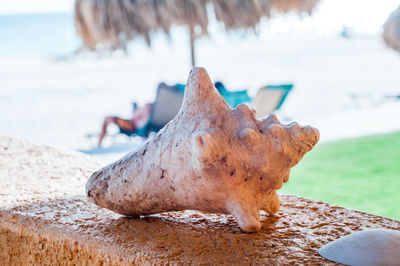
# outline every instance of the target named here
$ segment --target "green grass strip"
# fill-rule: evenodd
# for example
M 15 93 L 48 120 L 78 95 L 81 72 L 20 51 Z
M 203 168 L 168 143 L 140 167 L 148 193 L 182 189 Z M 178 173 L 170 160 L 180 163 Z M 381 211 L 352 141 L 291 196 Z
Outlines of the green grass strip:
M 400 133 L 387 134 L 357 138 L 319 144 L 300 161 L 300 163 L 292 169 L 289 182 L 285 184 L 280 192 L 291 194 L 313 199 L 340 206 L 395 219 L 400 221 Z

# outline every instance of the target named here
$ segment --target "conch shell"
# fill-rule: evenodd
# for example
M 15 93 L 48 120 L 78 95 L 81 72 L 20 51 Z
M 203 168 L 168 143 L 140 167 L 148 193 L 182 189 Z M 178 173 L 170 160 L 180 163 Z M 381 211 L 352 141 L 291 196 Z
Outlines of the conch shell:
M 259 214 L 260 209 L 272 214 L 278 211 L 280 204 L 276 191 L 289 179 L 290 168 L 299 162 L 305 153 L 311 150 L 319 139 L 319 131 L 309 126 L 301 127 L 296 123 L 282 126 L 274 114 L 260 121 L 255 118 L 254 112 L 245 105 L 239 105 L 235 109 L 231 109 L 214 87 L 204 68 L 193 68 L 189 76 L 181 109 L 174 119 L 167 124 L 164 128 L 135 151 L 94 173 L 87 182 L 86 189 L 89 199 L 100 206 L 121 214 L 131 216 L 147 215 L 164 212 L 189 209 L 207 212 L 232 214 L 244 232 L 256 232 L 261 228 Z

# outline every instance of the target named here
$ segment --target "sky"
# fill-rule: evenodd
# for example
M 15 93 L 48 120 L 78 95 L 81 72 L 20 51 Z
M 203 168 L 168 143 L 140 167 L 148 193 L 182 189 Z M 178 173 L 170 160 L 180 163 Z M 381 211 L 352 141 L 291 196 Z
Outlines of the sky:
M 306 17 L 302 19 L 300 24 L 298 17 L 288 18 L 277 19 L 271 24 L 272 30 L 283 31 L 290 28 L 297 27 L 305 29 L 310 29 L 323 32 L 326 31 L 338 30 L 345 26 L 353 28 L 355 31 L 365 33 L 374 33 L 378 32 L 391 11 L 400 5 L 400 0 L 320 0 L 317 10 L 312 17 Z M 25 13 L 41 13 L 50 12 L 73 11 L 74 0 L 14 0 L 12 1 L 2 1 L 0 8 L 0 14 Z
M 58 12 L 67 11 L 73 9 L 74 1 L 72 0 L 15 0 L 9 1 L 3 0 L 0 6 L 0 14 L 28 13 L 37 13 Z

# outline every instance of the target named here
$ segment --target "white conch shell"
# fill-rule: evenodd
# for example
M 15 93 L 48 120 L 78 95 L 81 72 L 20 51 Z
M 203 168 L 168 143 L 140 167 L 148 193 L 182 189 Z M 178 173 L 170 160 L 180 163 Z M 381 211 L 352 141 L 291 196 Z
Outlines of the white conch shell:
M 385 229 L 371 229 L 353 233 L 329 243 L 318 250 L 319 254 L 328 259 L 340 263 L 348 265 L 373 266 L 381 265 L 394 266 L 400 265 L 400 231 Z
M 286 126 L 279 123 L 274 114 L 259 122 L 255 117 L 254 112 L 245 105 L 239 105 L 236 109 L 231 109 L 214 87 L 205 69 L 195 67 L 190 73 L 181 109 L 175 118 L 171 121 L 157 134 L 138 149 L 112 164 L 94 173 L 88 181 L 86 188 L 89 199 L 100 206 L 125 215 L 135 216 L 190 209 L 208 212 L 232 214 L 236 219 L 241 229 L 247 232 L 254 232 L 260 229 L 259 209 L 272 214 L 278 211 L 280 204 L 276 191 L 288 180 L 290 169 L 315 145 L 319 138 L 319 132 L 311 127 L 300 127 L 296 122 Z

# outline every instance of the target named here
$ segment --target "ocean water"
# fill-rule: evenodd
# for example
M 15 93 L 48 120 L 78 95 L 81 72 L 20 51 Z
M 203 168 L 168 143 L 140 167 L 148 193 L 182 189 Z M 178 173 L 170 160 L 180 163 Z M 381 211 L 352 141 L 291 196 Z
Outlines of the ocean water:
M 82 47 L 82 41 L 76 32 L 74 21 L 74 13 L 72 12 L 47 13 L 19 14 L 0 14 L 0 58 L 9 57 L 13 58 L 18 57 L 60 57 L 72 55 L 78 49 Z M 150 50 L 156 47 L 163 50 L 167 50 L 173 47 L 177 49 L 188 49 L 188 40 L 189 36 L 187 27 L 174 27 L 171 31 L 171 36 L 167 36 L 161 31 L 151 32 L 152 46 L 148 47 L 143 38 L 139 36 L 128 44 L 129 50 Z
M 74 14 L 71 12 L 64 12 L 62 13 L 24 14 L 6 15 L 0 15 L 0 57 L 6 57 L 47 56 L 60 56 L 73 53 L 82 43 L 76 33 L 74 25 Z

